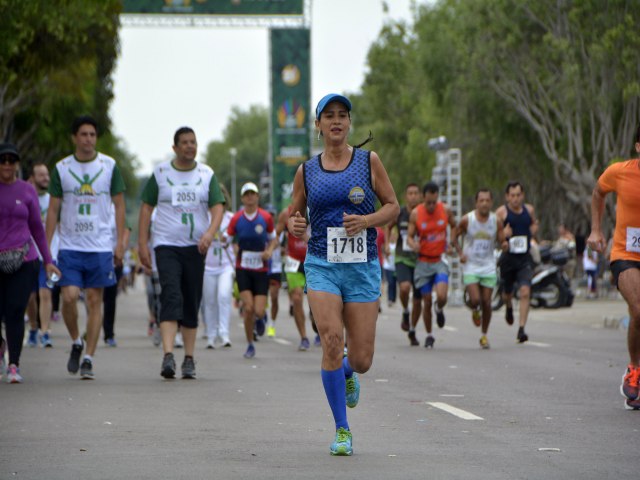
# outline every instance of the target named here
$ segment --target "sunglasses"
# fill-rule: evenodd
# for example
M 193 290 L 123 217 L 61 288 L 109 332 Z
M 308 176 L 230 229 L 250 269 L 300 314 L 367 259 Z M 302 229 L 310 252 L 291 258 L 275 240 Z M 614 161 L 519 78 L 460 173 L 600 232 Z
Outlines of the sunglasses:
M 10 164 L 14 164 L 19 162 L 19 160 L 15 155 L 9 154 L 2 154 L 4 155 L 0 155 L 0 164 L 4 164 L 8 163 Z

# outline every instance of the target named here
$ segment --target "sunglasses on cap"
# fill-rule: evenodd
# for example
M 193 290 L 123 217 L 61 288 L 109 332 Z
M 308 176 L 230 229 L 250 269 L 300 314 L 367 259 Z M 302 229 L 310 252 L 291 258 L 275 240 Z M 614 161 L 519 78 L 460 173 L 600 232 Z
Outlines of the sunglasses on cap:
M 5 154 L 1 154 L 0 157 L 0 164 L 4 164 L 8 163 L 10 164 L 14 164 L 19 162 L 19 158 L 12 154 L 7 153 Z

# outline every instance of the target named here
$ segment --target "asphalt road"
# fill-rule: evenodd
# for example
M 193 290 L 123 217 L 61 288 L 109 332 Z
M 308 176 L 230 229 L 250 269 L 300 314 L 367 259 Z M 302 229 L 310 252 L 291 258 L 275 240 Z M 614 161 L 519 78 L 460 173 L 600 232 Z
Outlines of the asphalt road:
M 264 337 L 257 345 L 257 357 L 244 360 L 243 330 L 235 313 L 232 322 L 232 349 L 205 350 L 205 341 L 199 338 L 196 356 L 198 380 L 165 381 L 159 375 L 162 355 L 146 335 L 146 303 L 141 289 L 119 297 L 116 331 L 119 347 L 100 346 L 94 361 L 95 381 L 84 381 L 65 372 L 70 344 L 63 323 L 53 325 L 54 349 L 24 348 L 21 369 L 26 381 L 20 385 L 0 384 L 0 479 L 199 479 L 362 478 L 371 479 L 448 478 L 490 479 L 591 479 L 636 477 L 640 464 L 635 443 L 640 439 L 640 411 L 625 411 L 618 387 L 627 361 L 625 329 L 604 328 L 604 316 L 624 316 L 623 301 L 578 301 L 571 309 L 533 311 L 527 330 L 532 341 L 522 346 L 515 343 L 516 327 L 508 327 L 498 311 L 489 334 L 492 349 L 483 352 L 478 345 L 479 334 L 465 308 L 447 307 L 447 327 L 436 332 L 436 348 L 411 347 L 399 326 L 400 308 L 384 306 L 379 322 L 374 365 L 361 379 L 361 403 L 348 414 L 354 438 L 354 456 L 334 458 L 327 452 L 333 437 L 333 422 L 320 380 L 320 348 L 297 352 L 298 337 L 283 294 L 275 341 Z M 423 343 L 425 334 L 422 327 L 417 335 Z

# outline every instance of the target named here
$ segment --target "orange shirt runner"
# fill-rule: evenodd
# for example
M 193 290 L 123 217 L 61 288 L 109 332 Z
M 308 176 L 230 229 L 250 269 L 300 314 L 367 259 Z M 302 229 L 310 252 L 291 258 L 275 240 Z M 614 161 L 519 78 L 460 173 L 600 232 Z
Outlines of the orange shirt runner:
M 446 250 L 446 231 L 448 223 L 448 218 L 446 210 L 442 202 L 438 201 L 432 214 L 428 212 L 424 204 L 419 204 L 416 208 L 417 217 L 416 220 L 416 229 L 419 236 L 420 245 L 419 260 L 425 262 L 434 263 L 440 261 L 442 255 Z

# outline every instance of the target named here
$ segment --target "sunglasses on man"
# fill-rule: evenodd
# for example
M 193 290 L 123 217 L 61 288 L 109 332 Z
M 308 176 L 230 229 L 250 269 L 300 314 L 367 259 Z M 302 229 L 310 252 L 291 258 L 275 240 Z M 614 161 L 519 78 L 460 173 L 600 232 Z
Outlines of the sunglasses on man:
M 4 154 L 0 155 L 0 164 L 7 164 L 5 163 L 13 164 L 17 163 L 19 160 L 19 158 L 12 154 L 6 153 L 8 154 Z

